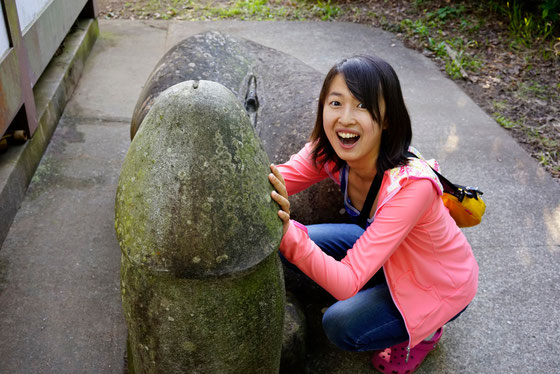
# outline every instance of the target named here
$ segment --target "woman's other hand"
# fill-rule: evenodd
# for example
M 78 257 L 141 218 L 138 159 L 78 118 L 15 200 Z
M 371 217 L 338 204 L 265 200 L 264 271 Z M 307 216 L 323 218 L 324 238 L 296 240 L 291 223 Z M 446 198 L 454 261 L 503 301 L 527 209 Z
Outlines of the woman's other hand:
M 288 198 L 288 194 L 286 189 L 285 182 L 281 174 L 275 165 L 271 164 L 270 167 L 272 173 L 269 174 L 269 180 L 276 190 L 271 192 L 271 197 L 277 202 L 281 209 L 278 211 L 278 215 L 283 223 L 283 235 L 288 230 L 290 217 L 290 204 Z

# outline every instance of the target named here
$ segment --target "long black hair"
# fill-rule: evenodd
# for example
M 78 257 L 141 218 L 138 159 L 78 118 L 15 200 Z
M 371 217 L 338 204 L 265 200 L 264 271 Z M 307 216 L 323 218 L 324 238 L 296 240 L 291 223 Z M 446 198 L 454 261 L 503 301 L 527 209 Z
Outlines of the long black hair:
M 331 68 L 325 79 L 320 93 L 316 120 L 315 125 L 310 137 L 313 147 L 311 155 L 317 166 L 333 160 L 336 165 L 335 170 L 339 169 L 345 165 L 345 161 L 340 159 L 337 155 L 329 141 L 323 127 L 323 109 L 330 86 L 337 73 L 342 75 L 348 88 L 354 97 L 364 105 L 376 123 L 383 128 L 379 153 L 376 166 L 378 173 L 382 173 L 386 170 L 401 165 L 406 165 L 407 161 L 406 153 L 411 142 L 412 135 L 411 122 L 403 98 L 399 80 L 393 68 L 385 61 L 377 57 L 364 55 L 359 55 L 340 61 Z M 380 97 L 385 101 L 385 112 L 383 118 L 379 109 Z

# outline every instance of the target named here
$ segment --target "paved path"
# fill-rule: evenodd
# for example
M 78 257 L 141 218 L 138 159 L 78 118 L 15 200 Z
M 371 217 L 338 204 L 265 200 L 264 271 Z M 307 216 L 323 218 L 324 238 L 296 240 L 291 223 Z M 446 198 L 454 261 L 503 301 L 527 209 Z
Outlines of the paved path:
M 454 83 L 443 76 L 428 58 L 406 48 L 390 34 L 363 26 L 345 23 L 265 22 L 172 22 L 108 21 L 100 20 L 101 35 L 88 60 L 83 76 L 62 118 L 0 252 L 0 373 L 122 373 L 125 347 L 125 328 L 120 304 L 119 283 L 120 253 L 113 229 L 114 196 L 121 163 L 129 144 L 129 122 L 142 86 L 158 59 L 177 41 L 203 31 L 218 30 L 249 39 L 293 56 L 323 73 L 339 58 L 358 53 L 376 54 L 390 62 L 399 74 L 413 122 L 415 144 L 426 156 L 437 158 L 450 180 L 478 185 L 484 191 L 488 209 L 482 225 L 465 230 L 480 265 L 480 287 L 477 297 L 463 316 L 448 326 L 438 349 L 429 356 L 418 373 L 554 373 L 560 365 L 560 186 Z M 368 363 L 369 355 L 333 351 L 314 361 L 314 373 L 372 373 Z

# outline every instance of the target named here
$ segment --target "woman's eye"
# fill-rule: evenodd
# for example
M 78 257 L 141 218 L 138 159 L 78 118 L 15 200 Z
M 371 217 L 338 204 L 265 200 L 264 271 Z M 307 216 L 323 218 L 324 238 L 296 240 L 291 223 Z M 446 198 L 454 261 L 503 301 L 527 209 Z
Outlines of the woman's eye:
M 359 108 L 365 109 L 366 108 L 364 104 L 362 103 L 360 103 L 356 106 Z
M 339 101 L 332 101 L 331 100 L 330 105 L 335 106 L 339 106 L 341 105 Z

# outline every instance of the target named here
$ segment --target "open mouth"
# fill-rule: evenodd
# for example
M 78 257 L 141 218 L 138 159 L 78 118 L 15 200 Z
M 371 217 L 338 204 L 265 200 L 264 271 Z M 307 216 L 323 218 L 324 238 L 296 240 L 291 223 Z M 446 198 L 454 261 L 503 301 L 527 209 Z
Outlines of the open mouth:
M 351 146 L 355 144 L 359 139 L 361 137 L 357 134 L 348 132 L 338 132 L 337 134 L 340 141 L 343 145 L 347 146 Z

